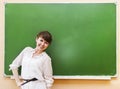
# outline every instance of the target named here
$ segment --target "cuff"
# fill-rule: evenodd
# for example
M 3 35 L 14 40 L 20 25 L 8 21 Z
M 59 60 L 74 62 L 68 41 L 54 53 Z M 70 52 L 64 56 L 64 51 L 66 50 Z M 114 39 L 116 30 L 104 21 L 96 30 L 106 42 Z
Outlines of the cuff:
M 9 66 L 9 68 L 10 66 L 9 71 L 13 69 L 18 69 L 18 66 L 10 64 Z

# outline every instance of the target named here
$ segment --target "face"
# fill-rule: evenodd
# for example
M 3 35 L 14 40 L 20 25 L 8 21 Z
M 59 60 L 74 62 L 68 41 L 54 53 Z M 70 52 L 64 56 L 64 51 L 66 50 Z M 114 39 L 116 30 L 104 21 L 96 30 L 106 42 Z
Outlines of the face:
M 41 51 L 44 51 L 49 45 L 49 43 L 41 37 L 37 38 L 36 39 L 36 48 Z

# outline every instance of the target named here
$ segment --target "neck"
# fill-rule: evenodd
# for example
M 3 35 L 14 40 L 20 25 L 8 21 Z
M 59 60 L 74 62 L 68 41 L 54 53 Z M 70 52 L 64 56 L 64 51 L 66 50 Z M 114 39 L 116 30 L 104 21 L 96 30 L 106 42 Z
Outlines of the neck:
M 35 49 L 35 51 L 32 56 L 33 57 L 38 55 L 42 53 L 43 51 Z
M 35 54 L 40 54 L 44 51 L 41 50 L 35 49 Z

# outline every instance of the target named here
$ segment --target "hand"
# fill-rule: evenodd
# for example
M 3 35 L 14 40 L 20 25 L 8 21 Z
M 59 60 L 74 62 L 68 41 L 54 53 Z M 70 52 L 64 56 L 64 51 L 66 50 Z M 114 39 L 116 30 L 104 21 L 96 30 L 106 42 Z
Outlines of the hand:
M 47 87 L 47 89 L 51 89 L 51 87 Z
M 20 87 L 23 82 L 19 81 L 20 82 L 16 82 L 17 86 Z

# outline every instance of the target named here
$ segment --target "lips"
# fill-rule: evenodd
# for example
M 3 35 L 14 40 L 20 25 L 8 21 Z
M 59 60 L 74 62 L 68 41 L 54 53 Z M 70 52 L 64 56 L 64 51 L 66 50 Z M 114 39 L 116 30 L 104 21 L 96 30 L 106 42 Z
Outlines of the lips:
M 45 47 L 40 44 L 37 45 L 37 46 L 42 49 L 45 49 L 43 48 Z
M 37 45 L 40 46 L 40 44 Z

